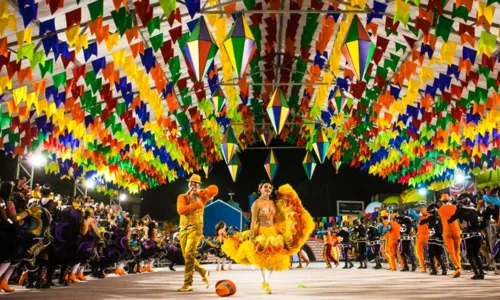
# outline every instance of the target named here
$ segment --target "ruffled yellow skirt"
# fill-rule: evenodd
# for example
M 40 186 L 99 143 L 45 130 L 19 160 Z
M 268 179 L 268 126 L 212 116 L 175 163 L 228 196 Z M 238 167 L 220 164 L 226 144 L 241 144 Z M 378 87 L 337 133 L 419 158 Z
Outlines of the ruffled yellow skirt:
M 252 239 L 249 239 L 250 231 L 241 232 L 238 236 L 233 236 L 226 239 L 223 244 L 222 249 L 226 254 L 238 264 L 255 265 L 262 269 L 280 271 L 288 269 L 290 266 L 290 257 L 292 254 L 285 248 L 283 236 L 278 234 L 276 229 L 273 225 L 272 227 L 258 227 L 258 235 Z
M 266 227 L 259 226 L 255 237 L 251 237 L 251 231 L 245 231 L 225 239 L 222 248 L 226 255 L 239 264 L 255 265 L 263 269 L 280 271 L 288 269 L 290 265 L 292 255 L 298 253 L 309 237 L 315 226 L 311 216 L 303 206 L 297 194 L 289 184 L 281 186 L 277 191 L 278 199 L 275 204 L 277 212 L 274 218 L 275 223 L 274 226 Z

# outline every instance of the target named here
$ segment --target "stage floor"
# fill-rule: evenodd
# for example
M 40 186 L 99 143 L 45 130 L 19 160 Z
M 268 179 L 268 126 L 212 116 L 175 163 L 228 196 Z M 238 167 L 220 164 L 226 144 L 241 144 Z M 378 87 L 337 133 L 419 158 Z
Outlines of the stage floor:
M 14 293 L 0 292 L 0 299 L 63 299 L 84 300 L 97 299 L 101 300 L 118 299 L 216 299 L 214 284 L 219 279 L 230 279 L 237 285 L 237 292 L 231 299 L 321 299 L 452 299 L 456 298 L 463 299 L 500 299 L 500 277 L 490 272 L 484 281 L 470 281 L 471 273 L 463 272 L 461 278 L 453 279 L 451 275 L 445 276 L 432 276 L 420 273 L 420 269 L 413 273 L 392 272 L 383 270 L 366 269 L 361 270 L 355 269 L 345 270 L 340 268 L 326 269 L 324 263 L 312 263 L 307 268 L 299 269 L 273 274 L 271 279 L 272 295 L 267 295 L 260 289 L 261 275 L 259 270 L 251 271 L 248 266 L 233 266 L 233 271 L 215 272 L 215 265 L 204 265 L 211 273 L 211 286 L 208 290 L 203 286 L 199 274 L 195 275 L 194 292 L 180 293 L 176 291 L 183 283 L 183 267 L 178 267 L 176 272 L 158 268 L 157 272 L 119 277 L 113 274 L 103 280 L 94 279 L 89 276 L 89 281 L 71 285 L 67 287 L 56 287 L 49 290 L 29 290 L 12 286 L 18 290 Z

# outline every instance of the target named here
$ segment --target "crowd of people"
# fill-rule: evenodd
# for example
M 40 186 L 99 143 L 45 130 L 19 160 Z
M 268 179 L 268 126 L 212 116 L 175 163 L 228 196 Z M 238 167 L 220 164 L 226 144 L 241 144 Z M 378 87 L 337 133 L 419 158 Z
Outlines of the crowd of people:
M 483 190 L 474 195 L 463 193 L 455 199 L 444 193 L 440 195 L 439 202 L 419 209 L 402 209 L 398 211 L 381 211 L 377 218 L 355 220 L 350 224 L 345 222 L 340 226 L 332 226 L 315 233 L 322 235 L 325 243 L 324 252 L 324 258 L 327 268 L 331 268 L 333 262 L 337 267 L 341 256 L 345 263 L 343 268 L 348 269 L 353 267 L 352 258 L 359 262 L 359 269 L 367 269 L 367 262 L 373 260 L 375 264 L 374 269 L 382 269 L 381 261 L 385 260 L 388 264 L 387 270 L 396 271 L 398 261 L 402 272 L 415 271 L 420 266 L 421 272 L 426 273 L 429 267 L 431 275 L 437 275 L 439 265 L 442 275 L 446 275 L 449 269 L 453 269 L 453 278 L 460 277 L 464 257 L 474 274 L 471 279 L 478 280 L 484 279 L 485 270 L 493 269 L 499 253 L 497 248 L 490 245 L 486 228 L 491 224 L 497 225 L 499 221 L 499 201 L 500 187 L 492 190 Z M 461 254 L 463 248 L 465 255 Z
M 223 222 L 216 224 L 214 236 L 204 237 L 201 231 L 204 204 L 218 193 L 214 185 L 200 191 L 200 177 L 194 175 L 189 181 L 189 192 L 178 197 L 178 211 L 181 216 L 179 226 L 173 234 L 161 231 L 157 222 L 148 218 L 138 219 L 117 207 L 96 203 L 89 197 L 75 197 L 70 200 L 53 193 L 49 185 L 35 185 L 32 191 L 22 178 L 14 182 L 0 182 L 0 289 L 8 293 L 15 290 L 8 285 L 12 275 L 17 273 L 18 284 L 30 288 L 51 288 L 56 278 L 61 286 L 86 280 L 83 270 L 89 270 L 92 277 L 105 278 L 111 269 L 121 277 L 130 273 L 153 272 L 154 261 L 168 259 L 170 270 L 175 271 L 174 264 L 185 264 L 185 283 L 178 291 L 191 291 L 194 270 L 198 271 L 208 288 L 210 273 L 199 265 L 211 255 L 216 258 L 216 271 L 230 270 L 233 262 L 261 268 L 263 279 L 262 288 L 267 293 L 271 293 L 269 282 L 272 272 L 291 268 L 291 256 L 298 253 L 300 269 L 303 259 L 308 266 L 309 261 L 303 247 L 313 230 L 312 218 L 302 206 L 296 192 L 288 184 L 279 188 L 277 193 L 278 200 L 270 200 L 273 189 L 272 182 L 264 181 L 259 185 L 259 197 L 252 208 L 252 219 L 249 230 L 242 231 Z M 471 279 L 478 280 L 484 279 L 485 273 L 495 262 L 498 249 L 490 249 L 485 230 L 489 224 L 499 223 L 500 187 L 473 195 L 465 193 L 454 199 L 445 193 L 440 195 L 439 202 L 420 209 L 382 210 L 375 218 L 355 220 L 351 223 L 345 222 L 340 226 L 333 224 L 314 233 L 324 238 L 324 258 L 327 268 L 337 267 L 342 259 L 346 270 L 354 267 L 352 260 L 359 262 L 359 269 L 367 269 L 369 260 L 375 262 L 374 269 L 382 269 L 382 260 L 388 263 L 387 270 L 396 271 L 398 260 L 403 272 L 416 271 L 419 266 L 424 274 L 429 267 L 431 275 L 438 275 L 438 265 L 443 276 L 452 268 L 454 278 L 460 277 L 464 257 L 474 274 Z M 465 255 L 460 254 L 465 248 Z
M 54 194 L 50 186 L 36 184 L 32 191 L 26 184 L 26 180 L 22 178 L 14 182 L 5 181 L 0 183 L 0 289 L 6 292 L 15 292 L 9 285 L 9 281 L 14 273 L 19 285 L 29 288 L 49 288 L 54 285 L 55 275 L 59 272 L 58 283 L 63 286 L 87 280 L 83 270 L 91 270 L 90 275 L 99 278 L 105 278 L 110 270 L 122 276 L 132 273 L 153 272 L 153 261 L 167 257 L 172 271 L 175 262 L 182 262 L 182 255 L 178 243 L 159 229 L 158 223 L 148 218 L 138 219 L 117 207 L 96 203 L 89 197 L 75 197 L 71 199 Z

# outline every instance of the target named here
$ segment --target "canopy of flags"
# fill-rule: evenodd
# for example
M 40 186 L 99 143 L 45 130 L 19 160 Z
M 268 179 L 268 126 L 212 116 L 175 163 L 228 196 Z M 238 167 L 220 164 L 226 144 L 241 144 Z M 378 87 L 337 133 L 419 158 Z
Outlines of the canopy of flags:
M 104 191 L 125 189 L 133 193 L 173 181 L 203 169 L 207 176 L 213 164 L 224 159 L 234 181 L 242 170 L 238 152 L 262 142 L 271 148 L 274 138 L 304 148 L 306 155 L 303 164 L 307 177 L 312 178 L 316 164 L 328 161 L 338 170 L 341 164 L 360 169 L 393 182 L 438 189 L 450 185 L 455 171 L 476 174 L 497 168 L 500 163 L 500 110 L 499 19 L 499 0 L 432 0 L 406 1 L 348 0 L 281 0 L 201 1 L 146 0 L 126 1 L 0 0 L 0 147 L 8 154 L 19 156 L 42 152 L 51 159 L 45 170 L 71 178 L 93 178 Z M 270 178 L 275 177 L 280 150 L 275 149 L 264 163 Z

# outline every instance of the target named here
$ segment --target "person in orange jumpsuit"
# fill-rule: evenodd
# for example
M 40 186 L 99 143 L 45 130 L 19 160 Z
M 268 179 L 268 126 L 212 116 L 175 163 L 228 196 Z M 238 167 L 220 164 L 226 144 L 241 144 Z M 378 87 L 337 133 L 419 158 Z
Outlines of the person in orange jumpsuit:
M 336 239 L 336 235 L 332 232 L 332 228 L 330 227 L 329 227 L 325 236 L 324 237 L 324 245 L 323 254 L 326 264 L 326 268 L 332 268 L 331 262 L 333 262 L 334 263 L 337 268 L 338 266 L 338 261 L 333 257 L 332 252 L 333 243 L 333 239 Z
M 461 239 L 461 230 L 457 220 L 453 221 L 452 223 L 448 223 L 448 219 L 455 214 L 456 210 L 456 206 L 451 203 L 449 194 L 442 194 L 440 199 L 442 206 L 438 209 L 438 213 L 442 219 L 443 233 L 444 243 L 447 250 L 450 258 L 455 268 L 455 270 L 453 278 L 457 278 L 460 277 L 461 267 L 460 251 Z
M 418 258 L 420 265 L 422 269 L 421 273 L 426 273 L 426 267 L 425 263 L 424 258 L 425 247 L 427 247 L 430 231 L 427 225 L 428 224 L 420 225 L 421 221 L 427 219 L 429 215 L 426 208 L 422 208 L 420 212 L 421 214 L 418 220 L 417 225 L 417 231 L 416 250 L 416 254 Z
M 386 237 L 386 255 L 388 260 L 389 266 L 388 270 L 397 271 L 396 259 L 399 248 L 400 230 L 400 226 L 397 222 L 393 220 L 389 220 L 388 213 L 384 212 L 381 214 L 383 222 L 381 225 L 382 229 L 381 228 L 380 233 Z

